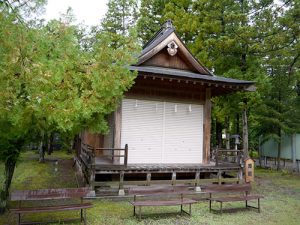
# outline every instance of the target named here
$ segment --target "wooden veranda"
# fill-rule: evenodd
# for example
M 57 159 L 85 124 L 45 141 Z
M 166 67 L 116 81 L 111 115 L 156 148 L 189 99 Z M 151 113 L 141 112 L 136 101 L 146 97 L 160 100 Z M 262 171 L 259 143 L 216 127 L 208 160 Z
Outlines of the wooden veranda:
M 224 150 L 217 149 L 212 152 L 212 158 L 210 164 L 183 164 L 179 163 L 173 164 L 128 164 L 128 155 L 130 151 L 127 144 L 124 148 L 95 148 L 83 143 L 80 150 L 77 155 L 77 163 L 80 167 L 88 184 L 95 190 L 102 194 L 101 189 L 110 190 L 109 195 L 120 194 L 124 194 L 128 186 L 136 185 L 144 185 L 169 184 L 173 185 L 178 184 L 188 184 L 197 187 L 205 183 L 216 183 L 220 184 L 226 182 L 239 182 L 242 175 L 243 150 Z

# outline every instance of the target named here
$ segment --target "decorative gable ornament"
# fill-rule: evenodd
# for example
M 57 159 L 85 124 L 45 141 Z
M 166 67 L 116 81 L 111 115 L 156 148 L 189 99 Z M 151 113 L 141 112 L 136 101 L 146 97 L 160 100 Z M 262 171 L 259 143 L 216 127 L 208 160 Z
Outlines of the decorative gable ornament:
M 166 46 L 168 46 L 167 50 L 169 54 L 169 55 L 173 56 L 176 55 L 178 46 L 175 42 L 176 41 L 172 41 Z

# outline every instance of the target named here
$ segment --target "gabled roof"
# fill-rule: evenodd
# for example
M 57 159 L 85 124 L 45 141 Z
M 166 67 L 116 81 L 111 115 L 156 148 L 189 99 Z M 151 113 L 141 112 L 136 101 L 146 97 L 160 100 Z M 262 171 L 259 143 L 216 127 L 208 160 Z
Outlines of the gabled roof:
M 149 59 L 154 56 L 163 49 L 171 42 L 174 41 L 177 45 L 179 50 L 183 56 L 193 67 L 197 71 L 202 74 L 208 75 L 212 75 L 212 73 L 205 67 L 193 56 L 179 36 L 176 33 L 171 21 L 169 19 L 154 36 L 144 45 L 141 54 L 138 58 L 138 62 L 135 64 L 140 67 L 143 63 Z
M 169 19 L 161 28 L 143 47 L 141 54 L 138 58 L 138 62 L 134 65 L 130 66 L 130 70 L 134 71 L 138 71 L 139 74 L 145 77 L 150 76 L 166 77 L 171 80 L 174 79 L 182 80 L 183 78 L 188 83 L 190 79 L 195 83 L 199 82 L 207 85 L 213 87 L 213 92 L 215 96 L 234 92 L 238 90 L 251 91 L 255 91 L 254 81 L 250 81 L 234 79 L 215 75 L 211 72 L 196 59 L 187 48 L 184 43 L 175 31 L 171 21 Z M 174 56 L 168 54 L 169 50 L 169 44 L 173 42 L 177 45 L 177 54 L 173 55 Z M 173 67 L 169 64 L 175 60 L 176 64 L 182 59 L 188 66 Z M 163 55 L 163 59 L 159 57 Z

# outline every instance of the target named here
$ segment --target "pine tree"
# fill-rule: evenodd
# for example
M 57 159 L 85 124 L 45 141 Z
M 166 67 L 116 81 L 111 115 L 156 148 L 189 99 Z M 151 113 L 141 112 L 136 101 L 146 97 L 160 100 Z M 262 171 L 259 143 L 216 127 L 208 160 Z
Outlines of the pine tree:
M 142 43 L 144 44 L 160 29 L 161 25 L 164 21 L 163 20 L 163 11 L 167 2 L 169 2 L 169 0 L 142 0 L 141 3 L 139 17 L 137 23 L 137 30 L 138 36 Z
M 138 15 L 138 8 L 137 1 L 131 0 L 109 0 L 108 5 L 107 3 L 108 9 L 108 10 L 102 22 L 102 30 L 108 32 L 116 34 L 120 34 L 124 35 L 128 34 L 129 28 L 133 27 L 136 23 L 136 22 Z

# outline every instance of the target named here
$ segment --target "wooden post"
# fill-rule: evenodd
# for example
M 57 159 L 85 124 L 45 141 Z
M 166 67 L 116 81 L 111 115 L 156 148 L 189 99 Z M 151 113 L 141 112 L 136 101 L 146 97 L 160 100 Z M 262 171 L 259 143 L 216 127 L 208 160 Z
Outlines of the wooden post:
M 218 178 L 218 184 L 221 185 L 222 179 L 221 180 L 222 177 L 220 169 L 218 172 L 218 176 L 217 174 Z
M 150 186 L 151 182 L 151 174 L 149 171 L 147 174 L 146 181 L 147 179 L 146 183 L 147 181 L 147 186 Z
M 238 177 L 240 183 L 243 179 L 243 170 L 241 167 L 238 172 Z
M 119 189 L 119 196 L 124 196 L 125 195 L 124 186 L 124 171 L 121 171 L 120 174 Z
M 124 160 L 124 166 L 127 166 L 128 160 L 128 144 L 125 145 L 125 150 L 124 155 L 125 153 Z
M 172 175 L 172 185 L 176 185 L 176 172 L 173 172 Z
M 204 125 L 203 134 L 204 132 L 203 139 L 203 163 L 208 164 L 210 159 L 210 146 L 211 128 L 211 88 L 206 88 L 205 100 L 204 107 L 204 122 L 203 120 Z
M 114 132 L 114 144 L 113 148 L 121 148 L 121 104 L 114 113 L 114 119 L 115 123 Z M 120 164 L 120 157 L 117 157 L 113 159 L 113 162 L 118 164 L 119 162 Z M 120 155 L 120 153 L 119 151 L 115 151 L 114 154 L 116 155 Z
M 196 185 L 195 190 L 196 192 L 200 192 L 201 191 L 200 182 L 200 173 L 198 170 L 195 174 L 195 187 Z
M 90 169 L 91 173 L 90 171 L 91 175 L 90 173 L 90 179 L 89 183 L 91 190 L 95 190 L 95 164 L 93 165 L 91 165 Z

